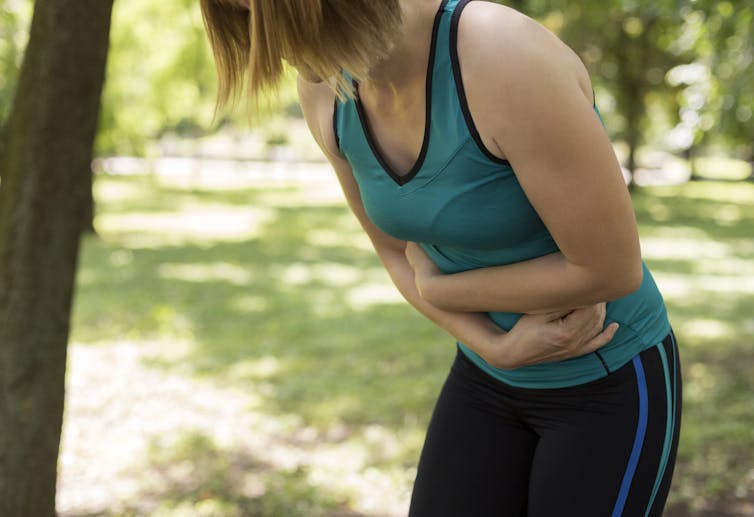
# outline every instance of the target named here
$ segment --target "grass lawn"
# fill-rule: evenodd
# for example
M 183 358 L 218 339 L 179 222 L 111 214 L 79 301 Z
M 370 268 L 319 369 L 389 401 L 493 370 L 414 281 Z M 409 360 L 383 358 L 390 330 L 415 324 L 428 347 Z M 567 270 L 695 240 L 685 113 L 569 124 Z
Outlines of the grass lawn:
M 256 394 L 269 418 L 296 416 L 296 428 L 310 430 L 318 440 L 351 443 L 367 456 L 363 468 L 393 473 L 398 487 L 408 492 L 430 412 L 455 350 L 452 340 L 401 301 L 356 222 L 336 195 L 312 196 L 309 190 L 293 184 L 196 188 L 149 176 L 98 176 L 96 183 L 98 237 L 87 237 L 82 248 L 71 340 L 100 347 L 121 339 L 165 347 L 149 367 L 214 380 Z M 641 231 L 644 256 L 665 296 L 682 353 L 684 384 L 683 430 L 670 507 L 674 515 L 727 515 L 754 501 L 754 403 L 752 377 L 754 367 L 754 183 L 706 182 L 639 190 L 634 198 Z M 281 473 L 270 473 L 269 480 L 277 489 L 273 515 L 353 515 L 348 509 Z M 205 461 L 216 456 L 206 442 L 188 440 L 180 457 L 161 453 L 158 461 Z M 233 515 L 233 497 L 228 488 L 225 515 Z M 373 437 L 380 432 L 393 438 L 391 447 Z M 165 516 L 180 504 L 166 503 Z

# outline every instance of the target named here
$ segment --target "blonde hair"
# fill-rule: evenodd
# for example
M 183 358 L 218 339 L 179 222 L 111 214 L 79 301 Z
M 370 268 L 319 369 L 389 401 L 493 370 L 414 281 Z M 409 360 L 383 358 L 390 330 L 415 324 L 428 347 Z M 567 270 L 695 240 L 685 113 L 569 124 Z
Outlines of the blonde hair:
M 353 95 L 352 88 L 341 73 L 342 68 L 357 80 L 365 79 L 376 62 L 385 57 L 401 27 L 401 13 L 399 0 L 200 0 L 202 15 L 215 60 L 218 76 L 218 88 L 216 111 L 237 100 L 245 79 L 247 80 L 247 94 L 256 104 L 260 94 L 275 92 L 285 69 L 283 61 L 304 66 L 330 85 L 339 97 Z M 249 2 L 248 8 L 239 5 L 241 1 Z

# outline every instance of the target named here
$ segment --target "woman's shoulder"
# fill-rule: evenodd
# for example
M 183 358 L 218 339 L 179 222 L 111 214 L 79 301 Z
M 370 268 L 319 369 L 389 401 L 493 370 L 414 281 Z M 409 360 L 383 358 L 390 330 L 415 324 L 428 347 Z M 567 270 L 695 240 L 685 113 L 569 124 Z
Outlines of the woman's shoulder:
M 339 154 L 332 122 L 334 113 L 335 94 L 331 87 L 324 81 L 318 81 L 314 82 L 299 75 L 297 82 L 299 101 L 303 113 L 310 130 L 314 138 L 324 151 L 336 156 Z
M 578 55 L 552 32 L 534 19 L 512 8 L 487 1 L 472 1 L 464 8 L 459 21 L 457 46 L 464 76 L 491 83 L 498 87 L 529 90 L 527 82 L 547 80 L 548 76 L 568 76 L 577 81 L 582 90 L 591 94 L 591 85 L 587 70 Z

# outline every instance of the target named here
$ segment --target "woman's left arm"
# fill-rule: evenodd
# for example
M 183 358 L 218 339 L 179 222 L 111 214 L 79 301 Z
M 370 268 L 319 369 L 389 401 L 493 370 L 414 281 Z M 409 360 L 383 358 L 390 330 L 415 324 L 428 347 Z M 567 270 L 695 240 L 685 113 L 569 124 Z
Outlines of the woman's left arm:
M 642 263 L 636 221 L 628 191 L 611 144 L 598 117 L 593 109 L 588 74 L 574 53 L 535 22 L 520 21 L 502 38 L 492 16 L 479 16 L 478 11 L 465 22 L 462 17 L 458 43 L 464 78 L 473 78 L 473 84 L 467 87 L 484 118 L 494 152 L 509 161 L 525 194 L 558 245 L 560 252 L 523 262 L 447 275 L 439 274 L 417 245 L 409 247 L 407 253 L 417 272 L 417 285 L 427 301 L 443 309 L 457 311 L 546 312 L 577 307 L 619 298 L 639 288 L 642 281 Z M 472 30 L 463 31 L 464 24 L 476 24 Z

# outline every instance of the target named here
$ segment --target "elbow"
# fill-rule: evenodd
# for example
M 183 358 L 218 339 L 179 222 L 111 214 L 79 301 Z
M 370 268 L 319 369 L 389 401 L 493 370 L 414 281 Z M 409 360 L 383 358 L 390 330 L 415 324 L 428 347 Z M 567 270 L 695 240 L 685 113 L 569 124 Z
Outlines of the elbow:
M 445 311 L 459 311 L 463 310 L 454 300 L 445 293 L 442 283 L 442 277 L 436 277 L 425 279 L 416 283 L 417 290 L 424 301 L 436 308 Z
M 469 310 L 462 306 L 450 303 L 442 299 L 432 297 L 428 298 L 423 297 L 424 300 L 434 307 L 443 311 L 450 312 L 465 312 Z
M 635 262 L 623 268 L 616 268 L 608 272 L 603 284 L 606 288 L 606 299 L 611 300 L 615 300 L 631 294 L 640 289 L 643 282 L 643 266 L 641 260 Z
M 421 298 L 428 303 L 437 308 L 443 310 L 448 310 L 443 302 L 443 298 L 438 293 L 436 283 L 428 280 L 420 281 L 422 280 L 417 280 L 416 285 L 417 290 Z

